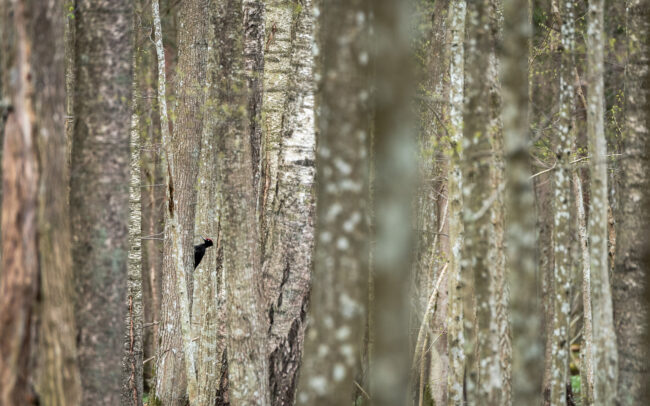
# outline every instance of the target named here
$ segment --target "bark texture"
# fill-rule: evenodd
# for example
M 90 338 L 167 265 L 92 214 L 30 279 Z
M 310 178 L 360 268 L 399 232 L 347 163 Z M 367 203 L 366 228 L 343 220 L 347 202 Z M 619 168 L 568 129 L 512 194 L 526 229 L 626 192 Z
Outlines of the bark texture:
M 315 117 L 312 43 L 314 39 L 314 27 L 312 1 L 306 0 L 301 6 L 283 1 L 269 1 L 266 5 L 266 18 L 267 24 L 264 54 L 265 59 L 264 78 L 264 150 L 262 189 L 263 225 L 263 266 L 264 288 L 269 317 L 269 380 L 272 405 L 292 405 L 294 401 L 303 346 L 306 310 L 312 268 L 314 199 L 312 190 L 315 172 Z
M 118 404 L 120 397 L 123 333 L 127 309 L 124 304 L 126 293 L 128 240 L 127 226 L 128 212 L 128 179 L 132 52 L 132 4 L 127 1 L 85 1 L 77 1 L 76 28 L 76 46 L 75 121 L 71 167 L 71 216 L 73 239 L 73 255 L 77 296 L 75 311 L 77 324 L 78 360 L 81 374 L 84 404 Z
M 305 339 L 305 352 L 297 398 L 299 404 L 317 405 L 346 404 L 352 402 L 353 382 L 361 370 L 362 341 L 365 323 L 368 279 L 368 236 L 366 214 L 368 191 L 368 145 L 369 139 L 368 100 L 370 96 L 366 78 L 369 71 L 369 50 L 367 44 L 368 2 L 364 0 L 342 1 L 328 2 L 327 8 L 319 9 L 319 41 L 315 49 L 322 60 L 322 89 L 318 121 L 319 135 L 317 171 L 319 180 L 316 192 L 318 202 L 313 280 L 309 326 Z
M 229 398 L 234 404 L 247 405 L 270 405 L 266 343 L 268 324 L 262 312 L 262 300 L 261 255 L 259 243 L 259 223 L 257 215 L 257 199 L 253 160 L 254 142 L 251 138 L 249 109 L 245 108 L 250 92 L 255 92 L 246 74 L 245 58 L 245 29 L 262 29 L 247 27 L 243 24 L 242 0 L 225 0 L 217 2 L 219 22 L 216 29 L 219 42 L 219 63 L 221 70 L 218 83 L 221 119 L 217 128 L 219 140 L 219 172 L 221 187 L 222 218 L 226 293 L 227 347 Z
M 617 251 L 613 279 L 613 300 L 619 362 L 619 374 L 617 404 L 628 406 L 648 403 L 650 396 L 647 386 L 650 376 L 650 369 L 648 363 L 648 318 L 650 310 L 647 306 L 649 262 L 643 258 L 648 253 L 650 218 L 647 209 L 650 203 L 648 178 L 650 174 L 650 126 L 648 113 L 650 109 L 650 2 L 646 0 L 627 1 L 627 41 L 628 57 L 625 78 L 625 100 L 626 128 L 622 146 L 625 159 L 621 161 L 620 211 L 617 221 Z
M 463 161 L 462 144 L 463 105 L 464 87 L 464 43 L 466 4 L 465 0 L 452 0 L 450 4 L 450 20 L 451 40 L 450 45 L 452 52 L 451 62 L 449 71 L 450 87 L 450 107 L 449 112 L 450 124 L 450 144 L 452 156 L 450 162 L 448 198 L 449 204 L 449 243 L 451 247 L 451 255 L 449 259 L 449 305 L 448 344 L 449 356 L 448 395 L 447 405 L 457 405 L 463 402 L 465 366 L 465 339 L 463 333 L 463 323 L 464 319 L 463 298 L 467 286 L 461 277 L 461 255 L 463 244 L 463 224 L 462 220 L 463 202 L 462 190 L 463 186 L 463 180 L 460 166 Z
M 206 75 L 208 52 L 208 33 L 209 13 L 205 12 L 210 2 L 206 0 L 186 1 L 180 11 L 179 22 L 179 62 L 175 79 L 178 104 L 175 110 L 174 134 L 171 138 L 164 129 L 162 142 L 167 161 L 167 212 L 165 226 L 165 240 L 163 266 L 163 299 L 161 310 L 161 338 L 157 371 L 159 375 L 156 388 L 157 397 L 165 404 L 183 404 L 188 401 L 193 405 L 198 394 L 196 368 L 196 343 L 192 336 L 191 320 L 194 261 L 193 251 L 194 229 L 197 190 L 196 185 L 203 127 Z M 161 75 L 159 59 L 159 82 L 166 77 Z M 161 125 L 165 126 L 167 120 L 161 119 Z M 159 89 L 159 97 L 165 92 Z

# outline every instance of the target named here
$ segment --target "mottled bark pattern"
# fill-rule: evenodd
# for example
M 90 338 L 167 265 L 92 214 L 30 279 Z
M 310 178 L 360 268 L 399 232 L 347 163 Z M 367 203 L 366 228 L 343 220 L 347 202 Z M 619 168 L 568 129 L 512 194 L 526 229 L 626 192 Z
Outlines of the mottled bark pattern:
M 53 0 L 45 3 L 37 1 L 29 5 L 32 10 L 29 26 L 33 49 L 32 66 L 35 83 L 39 83 L 39 92 L 35 94 L 34 107 L 36 117 L 34 131 L 39 153 L 40 175 L 38 205 L 39 259 L 42 304 L 40 322 L 37 379 L 37 389 L 40 404 L 48 405 L 73 406 L 81 403 L 81 383 L 76 358 L 76 335 L 73 308 L 73 275 L 68 197 L 63 191 L 68 189 L 69 173 L 67 143 L 68 118 L 66 110 L 71 106 L 65 106 L 73 97 L 66 97 L 64 72 L 73 66 L 64 61 L 64 24 L 75 23 L 72 18 L 64 17 L 64 7 L 61 1 Z
M 566 385 L 568 381 L 570 304 L 571 264 L 570 248 L 571 238 L 570 200 L 571 192 L 571 170 L 570 166 L 572 138 L 575 134 L 573 127 L 573 116 L 575 111 L 573 79 L 575 34 L 574 21 L 574 7 L 573 0 L 562 1 L 562 22 L 561 33 L 562 49 L 560 79 L 559 113 L 560 123 L 558 138 L 556 142 L 555 153 L 557 161 L 557 167 L 553 174 L 555 215 L 553 235 L 554 243 L 554 269 L 552 302 L 553 310 L 553 324 L 546 327 L 551 329 L 550 348 L 551 363 L 550 368 L 550 401 L 552 405 L 563 404 L 566 398 Z
M 229 399 L 234 405 L 270 405 L 268 386 L 268 367 L 266 341 L 268 324 L 262 311 L 262 285 L 258 219 L 256 213 L 257 205 L 252 157 L 253 147 L 249 131 L 248 111 L 245 107 L 247 100 L 248 83 L 245 70 L 243 13 L 241 0 L 222 0 L 217 3 L 219 20 L 216 29 L 218 41 L 220 74 L 216 85 L 219 90 L 219 111 L 222 117 L 216 130 L 218 135 L 219 171 L 221 188 L 220 199 L 222 206 L 221 223 L 223 230 L 225 282 L 226 286 L 227 353 L 229 382 Z
M 143 78 L 139 69 L 140 57 L 143 53 L 140 26 L 136 23 L 134 27 L 133 86 L 130 145 L 129 184 L 129 209 L 128 232 L 129 243 L 127 279 L 127 296 L 124 304 L 127 310 L 124 329 L 121 400 L 121 405 L 139 406 L 142 402 L 143 388 L 143 330 L 143 293 L 141 239 L 142 212 L 141 207 L 141 124 L 144 113 L 142 107 L 144 98 L 138 98 L 140 82 Z M 136 13 L 141 14 L 141 3 L 137 3 Z
M 468 30 L 466 46 L 465 75 L 465 84 L 466 92 L 463 117 L 464 125 L 462 174 L 463 178 L 463 217 L 465 240 L 461 266 L 472 271 L 474 279 L 477 309 L 478 383 L 476 394 L 478 400 L 487 404 L 499 404 L 502 400 L 503 373 L 500 360 L 499 330 L 497 312 L 500 305 L 495 277 L 496 271 L 488 256 L 490 243 L 495 237 L 490 231 L 491 207 L 497 198 L 498 190 L 491 187 L 490 182 L 486 182 L 485 175 L 489 173 L 492 162 L 492 149 L 489 137 L 492 133 L 490 112 L 489 87 L 491 35 L 489 16 L 489 1 L 468 2 L 467 22 Z
M 450 88 L 450 108 L 449 112 L 452 155 L 450 162 L 448 197 L 449 204 L 448 215 L 449 226 L 448 230 L 451 249 L 451 256 L 449 260 L 449 288 L 448 332 L 449 372 L 447 384 L 448 397 L 447 405 L 457 405 L 463 403 L 463 395 L 465 368 L 465 340 L 463 332 L 463 297 L 466 293 L 467 283 L 461 277 L 461 255 L 463 243 L 463 224 L 462 220 L 463 202 L 462 190 L 463 182 L 461 173 L 462 151 L 462 137 L 464 82 L 464 43 L 466 4 L 464 0 L 453 0 L 450 5 L 450 22 L 451 38 L 450 45 L 452 52 L 451 62 L 449 70 Z
M 603 51 L 604 46 L 603 19 L 604 0 L 595 0 L 589 3 L 587 38 L 588 82 L 587 121 L 590 158 L 590 198 L 589 221 L 589 240 L 592 280 L 592 301 L 594 340 L 594 367 L 595 371 L 594 392 L 594 402 L 599 405 L 612 406 L 616 399 L 618 367 L 617 360 L 616 339 L 613 322 L 612 295 L 609 278 L 608 253 L 608 223 L 607 148 L 604 130 L 604 85 L 603 74 L 604 70 Z
M 266 5 L 267 34 L 265 39 L 264 152 L 262 195 L 265 200 L 265 223 L 262 227 L 265 237 L 263 264 L 264 288 L 269 318 L 269 379 L 272 405 L 292 405 L 294 401 L 303 346 L 307 300 L 312 266 L 314 200 L 312 190 L 315 171 L 315 128 L 313 60 L 312 48 L 314 29 L 312 1 L 306 0 L 298 10 L 296 4 L 282 1 L 269 1 Z
M 0 336 L 0 404 L 13 405 L 30 405 L 36 403 L 31 385 L 30 356 L 34 344 L 32 334 L 36 315 L 34 306 L 39 287 L 36 235 L 37 229 L 37 190 L 39 178 L 36 150 L 34 143 L 34 88 L 31 64 L 32 49 L 28 28 L 29 18 L 26 5 L 22 2 L 15 2 L 11 13 L 13 20 L 6 19 L 3 23 L 12 24 L 16 34 L 15 53 L 12 68 L 13 74 L 9 82 L 13 112 L 9 112 L 5 126 L 4 153 L 2 164 L 3 183 L 2 210 L 2 272 L 0 276 L 0 324 L 2 328 Z
M 613 279 L 614 319 L 616 324 L 619 364 L 619 375 L 617 401 L 620 406 L 629 406 L 648 403 L 650 396 L 647 386 L 650 379 L 648 336 L 648 317 L 650 313 L 648 306 L 648 256 L 650 216 L 647 210 L 650 204 L 649 182 L 650 170 L 650 76 L 650 2 L 646 0 L 629 0 L 627 4 L 627 39 L 628 57 L 625 81 L 625 95 L 626 129 L 623 141 L 625 159 L 621 161 L 620 211 L 617 221 L 617 251 Z
M 318 9 L 320 30 L 317 50 L 322 61 L 322 85 L 318 123 L 320 137 L 317 152 L 317 171 L 319 180 L 316 192 L 318 204 L 313 279 L 309 325 L 305 340 L 305 352 L 297 397 L 298 404 L 313 405 L 349 404 L 352 400 L 353 381 L 360 372 L 363 334 L 365 322 L 368 279 L 368 236 L 366 214 L 368 190 L 368 151 L 369 133 L 368 106 L 369 90 L 365 79 L 369 72 L 369 50 L 366 42 L 369 16 L 367 0 L 335 0 L 327 3 L 325 9 Z
M 76 116 L 71 167 L 71 195 L 70 199 L 73 240 L 73 255 L 77 293 L 75 310 L 78 332 L 78 356 L 83 388 L 83 404 L 118 404 L 120 397 L 120 379 L 124 325 L 127 309 L 124 302 L 126 294 L 128 239 L 127 227 L 128 215 L 128 178 L 132 53 L 132 7 L 129 1 L 97 1 L 81 0 L 77 2 L 76 27 L 76 59 L 75 110 Z
M 528 70 L 529 40 L 532 34 L 532 28 L 528 20 L 529 6 L 528 0 L 505 1 L 502 70 L 504 145 L 506 157 L 506 178 L 509 183 L 507 201 L 507 268 L 511 297 L 511 315 L 513 344 L 512 348 L 513 392 L 512 397 L 514 405 L 531 404 L 541 404 L 542 365 L 539 361 L 543 354 L 542 341 L 539 332 L 541 328 L 540 308 L 537 300 L 533 299 L 537 294 L 537 279 L 535 257 L 535 210 L 528 149 L 529 138 L 528 107 L 529 96 L 528 87 Z

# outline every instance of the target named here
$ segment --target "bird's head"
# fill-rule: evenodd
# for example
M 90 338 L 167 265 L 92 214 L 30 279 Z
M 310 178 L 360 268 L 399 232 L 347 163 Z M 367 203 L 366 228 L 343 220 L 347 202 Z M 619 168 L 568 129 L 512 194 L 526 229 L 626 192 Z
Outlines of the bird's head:
M 213 246 L 213 242 L 212 239 L 208 238 L 205 238 L 201 237 L 204 239 L 204 243 L 206 247 L 208 247 Z

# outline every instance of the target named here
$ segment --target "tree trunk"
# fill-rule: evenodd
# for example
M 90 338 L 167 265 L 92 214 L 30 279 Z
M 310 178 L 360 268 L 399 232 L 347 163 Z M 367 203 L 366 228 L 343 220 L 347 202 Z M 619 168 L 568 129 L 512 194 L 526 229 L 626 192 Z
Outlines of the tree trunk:
M 618 405 L 625 406 L 648 403 L 650 396 L 647 387 L 650 376 L 650 369 L 646 361 L 649 355 L 647 342 L 649 309 L 647 304 L 649 264 L 643 257 L 647 254 L 649 241 L 647 234 L 650 224 L 650 218 L 647 209 L 650 202 L 648 178 L 650 174 L 650 125 L 648 115 L 650 108 L 650 2 L 646 0 L 627 1 L 627 35 L 628 59 L 626 68 L 625 87 L 626 103 L 625 107 L 626 121 L 626 132 L 623 141 L 625 159 L 621 161 L 621 189 L 620 214 L 617 221 L 618 235 L 617 252 L 613 277 L 614 309 L 617 336 L 619 362 Z
M 219 41 L 219 64 L 221 71 L 218 82 L 220 109 L 223 115 L 217 130 L 219 141 L 219 169 L 222 211 L 221 224 L 223 228 L 225 280 L 226 287 L 227 353 L 229 381 L 229 400 L 238 405 L 269 405 L 268 374 L 268 365 L 266 349 L 266 337 L 268 325 L 262 312 L 262 285 L 256 186 L 254 179 L 253 150 L 250 128 L 250 110 L 245 107 L 249 96 L 255 89 L 246 88 L 251 84 L 245 70 L 245 29 L 261 29 L 243 26 L 242 2 L 238 0 L 224 0 L 218 2 L 219 22 L 216 35 Z
M 528 0 L 504 1 L 503 65 L 502 63 L 504 148 L 506 163 L 505 173 L 508 184 L 507 209 L 507 259 L 508 277 L 511 295 L 512 344 L 512 397 L 514 405 L 529 404 L 541 405 L 542 363 L 543 348 L 539 333 L 541 329 L 540 310 L 537 305 L 537 268 L 535 262 L 535 210 L 528 149 L 529 139 L 529 113 L 528 70 L 529 42 L 532 35 L 532 28 L 528 19 L 529 7 Z
M 127 294 L 125 305 L 128 311 L 125 321 L 122 373 L 122 383 L 121 404 L 137 406 L 142 404 L 143 386 L 143 283 L 142 276 L 141 229 L 142 221 L 141 198 L 141 123 L 144 116 L 142 105 L 145 99 L 138 96 L 142 78 L 140 65 L 143 52 L 140 27 L 137 23 L 133 25 L 134 37 L 133 76 L 132 82 L 133 92 L 132 99 L 131 134 L 130 140 L 129 205 L 128 235 L 129 241 L 127 280 Z M 142 3 L 136 3 L 136 12 L 139 16 L 142 11 Z
M 78 358 L 82 381 L 84 404 L 118 404 L 120 397 L 120 375 L 122 360 L 123 329 L 127 311 L 124 301 L 126 296 L 128 237 L 127 229 L 128 209 L 128 180 L 130 115 L 132 55 L 131 33 L 132 27 L 132 7 L 129 1 L 95 1 L 81 0 L 77 2 L 76 27 L 76 59 L 75 110 L 76 116 L 71 167 L 71 196 L 70 201 L 73 238 L 73 254 L 77 292 L 76 314 L 78 331 Z
M 492 135 L 489 98 L 490 50 L 492 45 L 489 16 L 489 0 L 468 3 L 468 30 L 466 46 L 465 81 L 464 130 L 462 171 L 463 183 L 463 219 L 465 235 L 465 247 L 462 257 L 462 267 L 472 269 L 474 279 L 477 310 L 477 359 L 479 366 L 476 392 L 477 402 L 489 404 L 500 404 L 504 398 L 502 391 L 503 375 L 500 359 L 501 352 L 498 333 L 499 323 L 497 315 L 500 298 L 495 277 L 497 270 L 492 267 L 488 256 L 490 241 L 494 241 L 496 237 L 490 231 L 490 217 L 491 207 L 498 198 L 499 191 L 491 188 L 490 182 L 485 182 L 484 175 L 490 172 L 492 161 L 492 150 L 489 136 Z
M 467 286 L 461 277 L 461 255 L 463 244 L 463 223 L 462 218 L 463 206 L 461 164 L 463 162 L 462 147 L 463 106 L 464 86 L 464 43 L 466 8 L 466 2 L 462 0 L 453 0 L 450 4 L 450 23 L 451 39 L 450 46 L 453 51 L 449 73 L 450 85 L 450 109 L 449 114 L 452 155 L 450 163 L 448 196 L 449 206 L 448 212 L 449 232 L 449 243 L 451 247 L 451 255 L 449 261 L 449 283 L 448 340 L 449 362 L 448 389 L 448 405 L 457 405 L 463 403 L 463 398 L 465 363 L 465 341 L 463 333 L 464 316 L 463 301 Z
M 616 340 L 613 322 L 612 297 L 609 278 L 608 253 L 608 216 L 607 161 L 606 157 L 607 149 L 604 131 L 603 67 L 603 0 L 596 0 L 589 4 L 588 19 L 587 57 L 588 61 L 588 99 L 587 120 L 590 158 L 590 179 L 589 239 L 592 280 L 592 301 L 594 336 L 594 368 L 596 373 L 594 385 L 594 402 L 600 405 L 613 405 L 616 399 L 617 379 L 617 363 Z
M 13 2 L 11 11 L 6 10 L 7 17 L 2 24 L 11 24 L 15 34 L 14 53 L 11 65 L 12 76 L 9 82 L 11 106 L 7 110 L 8 115 L 5 126 L 2 168 L 3 198 L 2 205 L 2 272 L 0 276 L 0 324 L 2 328 L 0 335 L 0 404 L 10 405 L 15 404 L 28 405 L 37 403 L 31 384 L 33 376 L 30 370 L 34 340 L 33 333 L 36 322 L 35 305 L 39 288 L 37 231 L 38 227 L 38 194 L 39 176 L 35 138 L 37 124 L 34 117 L 36 100 L 34 94 L 32 59 L 32 21 L 27 11 L 30 7 L 22 2 Z M 54 57 L 56 48 L 52 47 L 46 54 L 36 54 L 36 63 L 44 62 Z M 56 83 L 47 82 L 47 91 L 56 92 Z M 39 129 L 53 131 L 53 122 L 48 122 Z
M 178 103 L 174 128 L 174 136 L 170 138 L 168 129 L 163 129 L 163 147 L 167 161 L 167 212 L 165 224 L 165 242 L 163 264 L 163 301 L 161 311 L 161 339 L 157 371 L 159 375 L 156 389 L 157 397 L 165 404 L 183 404 L 189 400 L 190 404 L 195 404 L 198 394 L 196 368 L 196 344 L 192 336 L 191 320 L 194 261 L 193 248 L 196 195 L 196 184 L 203 126 L 206 75 L 208 51 L 208 32 L 209 14 L 205 11 L 209 4 L 209 0 L 196 0 L 184 3 L 180 13 L 179 49 L 176 90 Z M 159 57 L 159 81 L 164 81 L 165 75 L 161 73 L 160 58 L 161 50 L 157 50 Z M 165 127 L 167 120 L 161 118 L 161 126 Z M 159 88 L 159 99 L 165 90 Z M 157 42 L 159 37 L 158 27 L 156 27 Z
M 268 2 L 266 8 L 267 34 L 265 42 L 264 145 L 264 160 L 262 194 L 264 245 L 263 271 L 266 302 L 270 318 L 269 361 L 271 400 L 273 405 L 292 405 L 294 401 L 303 346 L 306 310 L 312 267 L 314 200 L 312 190 L 315 171 L 315 143 L 313 64 L 312 43 L 314 34 L 312 2 L 307 0 L 297 12 L 292 3 Z
M 43 8 L 32 3 L 31 8 L 39 11 L 31 16 L 29 26 L 33 49 L 32 66 L 35 83 L 40 83 L 40 91 L 35 94 L 35 125 L 34 132 L 37 136 L 40 168 L 39 200 L 38 204 L 39 262 L 42 299 L 40 321 L 37 382 L 37 388 L 40 405 L 78 405 L 81 400 L 81 383 L 76 358 L 76 336 L 73 307 L 73 276 L 68 195 L 64 192 L 69 188 L 68 133 L 68 116 L 72 98 L 65 95 L 67 81 L 63 76 L 73 68 L 70 62 L 65 61 L 64 26 L 73 25 L 75 21 L 69 16 L 64 16 L 63 4 L 58 1 L 51 1 Z
M 318 204 L 314 259 L 313 286 L 311 294 L 310 329 L 305 336 L 305 353 L 297 398 L 300 404 L 316 405 L 347 404 L 352 401 L 354 382 L 360 372 L 363 334 L 365 322 L 368 280 L 368 236 L 366 216 L 368 192 L 369 91 L 366 79 L 369 69 L 369 50 L 367 46 L 368 2 L 363 0 L 329 2 L 320 12 L 318 50 L 322 50 L 322 89 L 318 121 L 319 136 L 317 171 L 319 179 L 316 192 Z
M 552 405 L 564 404 L 566 397 L 566 387 L 569 380 L 568 370 L 569 358 L 569 336 L 571 285 L 571 257 L 569 252 L 571 241 L 570 203 L 571 189 L 570 181 L 571 177 L 571 151 L 572 139 L 575 135 L 573 121 L 575 108 L 574 103 L 573 70 L 575 65 L 574 58 L 574 5 L 573 0 L 562 2 L 562 23 L 561 32 L 562 50 L 560 76 L 560 96 L 559 103 L 560 129 L 555 151 L 557 159 L 554 175 L 554 204 L 555 208 L 554 221 L 554 256 L 555 262 L 553 284 L 553 325 L 546 327 L 552 329 L 550 347 L 551 365 L 549 387 L 550 385 L 550 401 Z

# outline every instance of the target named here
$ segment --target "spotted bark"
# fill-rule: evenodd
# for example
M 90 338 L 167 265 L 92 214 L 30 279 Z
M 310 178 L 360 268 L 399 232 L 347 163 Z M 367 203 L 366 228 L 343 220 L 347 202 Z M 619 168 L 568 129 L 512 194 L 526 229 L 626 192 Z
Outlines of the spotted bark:
M 319 69 L 322 79 L 321 85 L 320 114 L 317 120 L 320 138 L 317 150 L 317 172 L 319 180 L 316 190 L 318 205 L 316 211 L 316 234 L 312 291 L 310 300 L 311 311 L 308 317 L 309 326 L 305 339 L 305 352 L 297 397 L 298 404 L 315 405 L 348 404 L 352 399 L 354 380 L 360 372 L 363 334 L 365 322 L 368 279 L 368 234 L 366 216 L 368 189 L 368 144 L 369 140 L 368 107 L 369 91 L 366 79 L 369 69 L 369 50 L 366 43 L 368 24 L 368 4 L 365 0 L 343 1 L 337 0 L 318 10 L 319 28 L 317 45 L 315 49 L 322 64 Z

